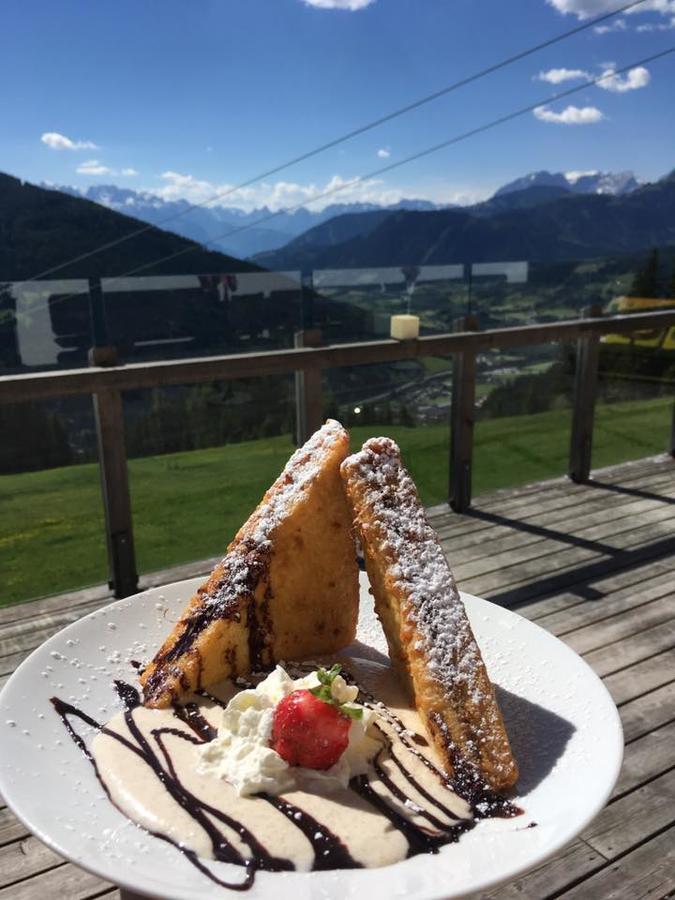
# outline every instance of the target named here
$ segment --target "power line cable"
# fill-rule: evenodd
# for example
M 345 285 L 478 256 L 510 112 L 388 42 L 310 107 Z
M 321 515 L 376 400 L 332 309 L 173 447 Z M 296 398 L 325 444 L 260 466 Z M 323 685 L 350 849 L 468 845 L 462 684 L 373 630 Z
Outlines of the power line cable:
M 633 0 L 616 9 L 506 58 L 479 71 L 370 122 L 236 185 L 195 204 L 190 204 L 185 208 L 166 217 L 153 224 L 149 224 L 53 267 L 47 269 L 27 280 L 32 281 L 42 279 L 69 266 L 117 246 L 154 228 L 160 228 L 197 209 L 206 207 L 264 179 L 348 141 L 470 84 L 570 37 L 582 32 L 641 4 L 647 0 Z
M 675 45 L 619 68 L 615 68 L 593 79 L 588 80 L 580 85 L 561 91 L 504 115 L 411 155 L 403 159 L 384 166 L 327 190 L 307 201 L 271 213 L 255 221 L 217 236 L 211 240 L 221 240 L 269 221 L 284 213 L 293 212 L 305 205 L 335 194 L 348 188 L 422 158 L 515 119 L 538 108 L 575 94 L 602 81 L 622 74 L 635 67 L 653 62 L 675 52 Z M 107 280 L 106 288 L 115 283 L 186 254 L 205 249 L 202 245 L 195 244 L 147 263 Z M 87 288 L 53 299 L 52 306 L 88 292 Z
M 675 52 L 675 45 L 664 50 L 619 68 L 615 68 L 597 77 L 586 81 L 580 85 L 561 91 L 478 126 L 411 155 L 403 159 L 379 168 L 318 194 L 309 201 L 303 201 L 298 204 L 278 210 L 250 223 L 217 236 L 210 241 L 221 240 L 265 223 L 284 213 L 293 212 L 309 203 L 313 203 L 370 179 L 389 172 L 409 163 L 420 159 L 520 117 L 536 109 L 577 93 L 602 81 L 622 74 L 633 68 L 653 62 Z M 122 275 L 113 277 L 109 283 L 123 279 L 191 252 L 203 249 L 200 245 L 188 247 L 130 270 Z

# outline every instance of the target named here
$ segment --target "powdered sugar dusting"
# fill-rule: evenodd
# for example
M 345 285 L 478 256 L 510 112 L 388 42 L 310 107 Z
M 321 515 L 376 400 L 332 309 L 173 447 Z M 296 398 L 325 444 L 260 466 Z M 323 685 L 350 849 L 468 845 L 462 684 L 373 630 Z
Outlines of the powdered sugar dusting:
M 360 452 L 349 457 L 343 464 L 343 471 L 357 474 L 367 484 L 365 501 L 379 528 L 376 536 L 380 549 L 392 559 L 387 575 L 403 589 L 410 602 L 408 613 L 419 635 L 419 648 L 427 658 L 429 671 L 449 690 L 462 681 L 473 702 L 480 703 L 483 698 L 476 676 L 482 661 L 452 575 L 436 534 L 428 523 L 413 481 L 401 463 L 399 447 L 391 439 L 382 437 L 369 440 Z
M 393 588 L 400 599 L 401 643 L 405 645 L 404 626 L 410 626 L 416 642 L 408 661 L 421 658 L 424 666 L 411 669 L 416 695 L 424 696 L 424 712 L 432 736 L 447 757 L 456 775 L 461 767 L 464 778 L 484 778 L 490 786 L 499 789 L 512 786 L 518 774 L 496 699 L 468 618 L 438 538 L 428 522 L 412 479 L 402 464 L 398 446 L 389 438 L 374 438 L 366 442 L 361 451 L 345 460 L 341 470 L 356 512 L 356 523 L 367 549 L 367 555 L 375 558 L 386 592 Z M 429 695 L 425 685 L 433 684 Z
M 293 453 L 277 480 L 268 491 L 261 503 L 244 526 L 245 534 L 240 533 L 244 540 L 235 539 L 233 548 L 226 554 L 221 563 L 225 578 L 220 580 L 217 590 L 202 598 L 206 607 L 222 609 L 250 590 L 264 558 L 271 549 L 271 538 L 276 527 L 281 523 L 319 474 L 326 451 L 347 434 L 339 422 L 329 419 L 304 445 Z

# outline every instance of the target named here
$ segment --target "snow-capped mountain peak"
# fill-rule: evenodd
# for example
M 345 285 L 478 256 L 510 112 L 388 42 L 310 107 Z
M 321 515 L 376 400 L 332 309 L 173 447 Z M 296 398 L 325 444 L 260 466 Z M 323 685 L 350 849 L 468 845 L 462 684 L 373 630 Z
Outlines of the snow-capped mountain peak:
M 638 188 L 641 183 L 631 171 L 625 171 L 616 173 L 593 170 L 579 171 L 575 170 L 553 173 L 545 170 L 541 170 L 527 175 L 508 183 L 497 190 L 494 196 L 500 196 L 538 186 L 552 186 L 562 188 L 573 193 L 622 195 Z
M 335 203 L 319 211 L 315 211 L 302 207 L 289 212 L 274 213 L 267 205 L 248 211 L 240 208 L 217 205 L 193 206 L 185 199 L 167 200 L 148 191 L 138 191 L 109 184 L 99 184 L 83 188 L 45 184 L 43 186 L 84 198 L 114 210 L 137 218 L 150 224 L 173 231 L 183 236 L 235 256 L 246 258 L 258 253 L 279 248 L 300 234 L 334 217 L 347 213 L 360 213 L 383 209 L 433 210 L 444 207 L 426 200 L 404 199 L 389 207 L 368 203 Z

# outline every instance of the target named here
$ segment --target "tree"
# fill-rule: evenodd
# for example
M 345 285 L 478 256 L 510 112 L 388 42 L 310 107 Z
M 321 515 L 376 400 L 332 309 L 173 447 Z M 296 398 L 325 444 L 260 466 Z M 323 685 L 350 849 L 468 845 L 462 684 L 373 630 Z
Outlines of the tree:
M 73 464 L 73 454 L 61 416 L 56 412 L 50 410 L 46 404 L 24 402 L 17 404 L 0 404 L 0 432 L 3 436 L 0 446 L 0 473 L 3 474 L 65 466 Z
M 660 296 L 659 283 L 659 253 L 657 248 L 653 248 L 643 267 L 636 272 L 631 289 L 631 296 L 649 298 L 655 298 Z

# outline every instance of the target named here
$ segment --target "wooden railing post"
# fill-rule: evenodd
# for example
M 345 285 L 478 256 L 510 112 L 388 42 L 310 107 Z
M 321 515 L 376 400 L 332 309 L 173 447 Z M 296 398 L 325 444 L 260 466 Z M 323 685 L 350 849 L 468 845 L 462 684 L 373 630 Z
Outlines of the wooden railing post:
M 576 362 L 568 475 L 572 481 L 579 483 L 587 482 L 590 476 L 592 457 L 592 447 L 594 416 L 598 379 L 599 347 L 600 339 L 597 331 L 578 338 Z M 583 314 L 585 318 L 594 318 L 603 315 L 600 306 L 594 305 L 585 309 Z
M 138 586 L 132 525 L 132 518 L 125 443 L 123 406 L 120 391 L 112 389 L 101 391 L 93 395 L 107 543 L 110 578 L 110 584 L 116 597 L 121 598 L 136 592 Z
M 671 424 L 669 442 L 667 449 L 667 451 L 671 456 L 675 458 L 675 401 L 674 399 L 672 406 Z
M 475 389 L 476 355 L 473 349 L 453 353 L 453 366 L 449 474 L 449 502 L 452 509 L 459 513 L 465 512 L 471 506 L 473 434 L 475 414 Z M 477 321 L 474 316 L 467 316 L 454 321 L 454 331 L 478 331 Z
M 89 306 L 92 346 L 89 352 L 89 364 L 95 366 L 112 366 L 117 364 L 117 353 L 110 340 L 105 309 L 105 303 L 102 290 L 101 279 L 97 277 L 88 279 L 89 287 Z
M 133 536 L 131 505 L 128 477 L 122 397 L 119 390 L 108 388 L 93 393 L 93 400 L 103 504 L 109 569 L 109 584 L 118 599 L 137 592 L 138 584 Z M 89 352 L 89 366 L 105 367 L 115 366 L 117 362 L 116 348 L 110 345 L 105 310 L 104 298 L 100 278 L 90 278 L 89 283 L 89 292 L 92 338 L 92 347 Z
M 296 445 L 300 446 L 307 440 L 309 436 L 321 426 L 323 419 L 322 370 L 318 365 L 313 364 L 295 372 Z M 308 329 L 294 333 L 294 347 L 321 347 L 322 337 L 320 329 Z

